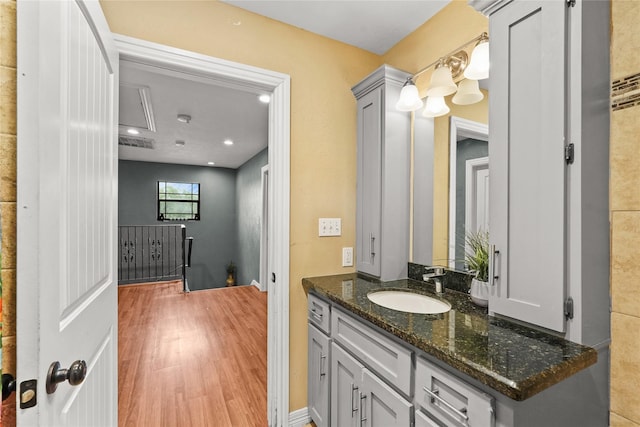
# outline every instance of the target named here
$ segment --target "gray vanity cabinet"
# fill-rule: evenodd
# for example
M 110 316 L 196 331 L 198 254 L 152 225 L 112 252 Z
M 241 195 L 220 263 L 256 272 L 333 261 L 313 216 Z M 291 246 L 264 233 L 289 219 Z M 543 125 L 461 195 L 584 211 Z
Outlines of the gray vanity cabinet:
M 330 338 L 313 325 L 309 324 L 308 327 L 308 404 L 309 414 L 315 423 L 317 427 L 329 427 L 329 421 L 330 366 Z
M 410 113 L 395 111 L 395 104 L 408 74 L 384 65 L 351 89 L 357 99 L 357 179 L 356 212 L 356 266 L 358 271 L 386 280 L 393 280 L 406 277 L 409 245 L 409 188 L 410 166 Z
M 332 426 L 383 427 L 401 427 L 410 426 L 414 406 L 340 346 L 334 342 L 332 346 L 332 363 L 331 422 Z
M 308 376 L 307 380 L 308 404 L 309 415 L 318 427 L 330 427 L 330 387 L 331 377 L 330 368 L 331 360 L 330 356 L 331 346 L 331 339 L 329 335 L 331 322 L 330 318 L 331 314 L 330 305 L 325 301 L 310 293 L 308 300 Z
M 602 1 L 574 3 L 560 0 L 519 0 L 507 1 L 471 0 L 471 4 L 489 16 L 491 75 L 489 86 L 490 234 L 493 289 L 489 304 L 489 312 L 503 315 L 567 334 L 568 339 L 590 345 L 601 343 L 608 339 L 608 151 L 608 111 L 609 107 L 608 56 L 608 2 Z M 586 326 L 594 324 L 603 325 L 595 329 Z
M 362 372 L 364 366 L 339 346 L 332 342 L 331 372 L 332 376 L 331 381 L 331 426 L 352 427 L 360 426 L 360 402 L 362 383 Z

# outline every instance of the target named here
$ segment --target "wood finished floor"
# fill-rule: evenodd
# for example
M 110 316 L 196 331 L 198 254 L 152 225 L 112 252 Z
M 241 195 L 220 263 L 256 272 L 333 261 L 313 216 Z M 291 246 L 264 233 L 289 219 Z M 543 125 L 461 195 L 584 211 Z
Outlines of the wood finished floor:
M 246 286 L 182 293 L 180 282 L 119 287 L 119 339 L 119 427 L 138 427 L 155 426 L 169 427 L 266 426 L 267 294 L 259 291 L 253 286 Z

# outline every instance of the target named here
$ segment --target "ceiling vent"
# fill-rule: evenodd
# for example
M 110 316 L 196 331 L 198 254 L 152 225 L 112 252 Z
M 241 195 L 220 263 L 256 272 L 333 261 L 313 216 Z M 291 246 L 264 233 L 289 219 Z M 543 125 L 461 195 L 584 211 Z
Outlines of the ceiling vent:
M 155 140 L 147 138 L 141 137 L 136 137 L 130 136 L 120 135 L 118 141 L 119 145 L 139 148 L 150 149 L 154 149 Z

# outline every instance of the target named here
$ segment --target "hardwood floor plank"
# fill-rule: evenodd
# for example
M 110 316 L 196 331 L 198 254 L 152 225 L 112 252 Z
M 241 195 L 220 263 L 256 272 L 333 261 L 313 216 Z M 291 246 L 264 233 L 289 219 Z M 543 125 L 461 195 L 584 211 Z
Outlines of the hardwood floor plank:
M 119 427 L 164 426 L 168 427 L 253 426 L 267 426 L 266 407 L 267 295 L 250 286 L 246 286 L 182 293 L 180 282 L 119 287 Z

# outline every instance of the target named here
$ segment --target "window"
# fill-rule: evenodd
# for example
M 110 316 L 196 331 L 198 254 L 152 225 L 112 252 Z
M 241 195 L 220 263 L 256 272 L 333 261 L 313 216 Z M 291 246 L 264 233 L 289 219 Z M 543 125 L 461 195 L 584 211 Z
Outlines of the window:
M 200 183 L 185 183 L 158 181 L 157 192 L 158 207 L 157 212 L 157 219 L 160 221 L 173 221 L 196 220 L 200 220 L 200 200 L 199 196 L 200 190 Z

